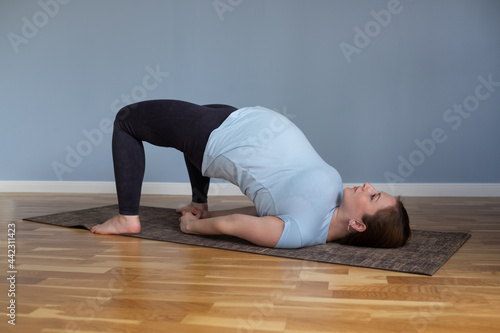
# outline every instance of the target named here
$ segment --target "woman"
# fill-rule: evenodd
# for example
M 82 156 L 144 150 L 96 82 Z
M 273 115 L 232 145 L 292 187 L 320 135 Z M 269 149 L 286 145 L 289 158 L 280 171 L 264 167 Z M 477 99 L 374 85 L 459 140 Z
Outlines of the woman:
M 402 247 L 410 236 L 408 216 L 400 200 L 384 192 L 377 192 L 368 182 L 360 187 L 342 189 L 342 181 L 337 171 L 322 160 L 299 129 L 284 116 L 262 107 L 252 107 L 240 109 L 225 105 L 211 105 L 201 106 L 187 102 L 171 100 L 154 100 L 129 105 L 118 112 L 115 120 L 112 143 L 114 168 L 120 214 L 90 230 L 95 234 L 140 233 L 139 206 L 145 163 L 143 141 L 160 146 L 175 148 L 183 152 L 192 188 L 192 202 L 181 210 L 180 227 L 184 233 L 210 235 L 232 235 L 263 247 L 296 248 L 336 241 L 346 244 L 379 247 Z M 254 203 L 256 207 L 239 210 L 208 212 L 207 195 L 211 177 L 226 179 L 239 187 Z

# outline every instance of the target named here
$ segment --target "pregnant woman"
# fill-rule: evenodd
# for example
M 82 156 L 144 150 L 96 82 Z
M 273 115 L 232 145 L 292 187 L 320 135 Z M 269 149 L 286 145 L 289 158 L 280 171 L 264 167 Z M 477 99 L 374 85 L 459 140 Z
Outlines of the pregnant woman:
M 337 170 L 323 161 L 300 130 L 283 115 L 262 107 L 237 108 L 218 104 L 202 106 L 182 101 L 170 100 L 152 100 L 129 105 L 120 110 L 116 116 L 112 141 L 114 168 L 119 210 L 115 217 L 90 229 L 93 233 L 104 234 L 140 233 L 139 203 L 145 167 L 144 142 L 163 147 L 172 147 L 183 152 L 192 188 L 192 202 L 178 211 L 181 215 L 180 228 L 184 233 L 210 235 L 232 235 L 263 247 L 297 248 L 335 241 L 345 244 L 374 247 L 399 247 L 404 245 L 411 234 L 408 215 L 400 200 L 384 192 L 377 191 L 368 183 L 358 187 L 343 189 L 341 178 Z M 222 178 L 236 185 L 254 203 L 254 207 L 225 211 L 209 211 L 207 201 L 210 178 Z

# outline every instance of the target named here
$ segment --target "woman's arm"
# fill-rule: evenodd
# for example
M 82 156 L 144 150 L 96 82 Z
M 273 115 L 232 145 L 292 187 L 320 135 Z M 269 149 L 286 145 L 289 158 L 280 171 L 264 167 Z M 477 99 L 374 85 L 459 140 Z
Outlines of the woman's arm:
M 244 239 L 256 245 L 267 247 L 275 247 L 279 240 L 283 231 L 284 223 L 280 218 L 272 216 L 259 217 L 242 214 L 234 214 L 204 219 L 200 219 L 200 214 L 194 215 L 190 213 L 184 213 L 180 220 L 181 231 L 190 234 L 215 235 L 229 235 Z
M 253 216 L 258 216 L 258 214 L 255 206 L 246 206 L 248 207 L 243 207 L 226 210 L 222 210 L 212 211 L 209 212 L 207 217 L 209 218 L 235 214 L 241 214 Z
M 191 202 L 191 203 L 183 207 L 175 210 L 178 213 L 182 213 L 191 212 L 194 214 L 201 211 L 201 217 L 202 219 L 227 215 L 236 214 L 242 214 L 254 216 L 258 216 L 255 206 L 242 207 L 226 210 L 209 211 L 207 203 L 197 203 Z

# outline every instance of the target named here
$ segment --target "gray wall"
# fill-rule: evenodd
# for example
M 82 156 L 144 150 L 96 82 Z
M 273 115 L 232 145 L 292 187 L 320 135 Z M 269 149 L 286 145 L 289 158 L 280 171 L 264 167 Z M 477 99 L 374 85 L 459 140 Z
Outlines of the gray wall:
M 0 180 L 113 181 L 110 124 L 117 110 L 128 103 L 148 99 L 182 99 L 197 103 L 227 103 L 238 107 L 261 105 L 284 113 L 303 130 L 322 157 L 339 170 L 345 182 L 471 183 L 500 183 L 500 133 L 500 2 L 492 0 L 391 1 L 314 0 L 107 0 L 71 0 L 11 1 L 1 0 L 0 5 L 0 55 L 1 145 Z M 180 152 L 148 146 L 146 181 L 188 182 Z

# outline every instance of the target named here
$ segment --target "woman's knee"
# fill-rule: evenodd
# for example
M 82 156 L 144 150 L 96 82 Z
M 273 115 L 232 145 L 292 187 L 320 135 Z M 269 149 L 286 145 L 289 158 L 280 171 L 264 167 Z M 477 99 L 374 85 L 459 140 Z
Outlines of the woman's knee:
M 130 115 L 131 112 L 134 107 L 131 107 L 136 104 L 132 104 L 134 105 L 128 105 L 120 109 L 117 113 L 115 117 L 115 123 L 116 125 L 117 121 L 123 121 L 127 119 Z
M 221 104 L 207 104 L 202 106 L 205 107 L 213 109 L 237 109 L 234 107 L 229 105 Z
M 118 125 L 122 125 L 125 123 L 129 123 L 133 122 L 132 119 L 131 119 L 135 112 L 134 111 L 138 110 L 140 103 L 141 102 L 139 102 L 122 107 L 117 113 L 115 117 L 114 125 L 115 127 Z

